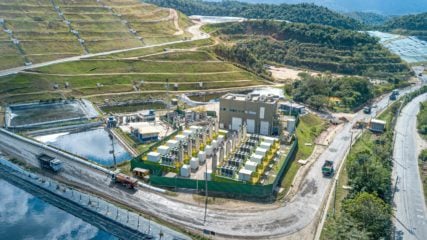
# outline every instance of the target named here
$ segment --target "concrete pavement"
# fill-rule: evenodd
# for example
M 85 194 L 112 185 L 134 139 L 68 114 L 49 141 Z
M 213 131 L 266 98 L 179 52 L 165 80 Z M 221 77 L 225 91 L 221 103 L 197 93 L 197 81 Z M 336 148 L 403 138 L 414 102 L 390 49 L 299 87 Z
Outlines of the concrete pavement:
M 427 210 L 425 204 L 421 180 L 418 165 L 418 155 L 421 150 L 421 140 L 417 132 L 416 123 L 416 117 L 419 111 L 419 103 L 427 100 L 427 94 L 422 94 L 414 99 L 403 108 L 396 124 L 395 131 L 395 142 L 393 155 L 394 161 L 393 174 L 393 178 L 396 184 L 393 202 L 396 210 L 395 213 L 396 239 L 424 239 L 427 235 Z

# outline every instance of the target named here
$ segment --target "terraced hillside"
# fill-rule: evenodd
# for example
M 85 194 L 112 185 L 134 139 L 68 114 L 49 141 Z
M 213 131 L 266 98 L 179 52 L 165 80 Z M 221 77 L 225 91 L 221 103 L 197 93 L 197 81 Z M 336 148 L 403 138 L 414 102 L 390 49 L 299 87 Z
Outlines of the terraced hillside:
M 244 87 L 267 84 L 263 80 L 251 73 L 237 67 L 230 63 L 218 60 L 208 49 L 195 47 L 199 45 L 211 45 L 210 39 L 196 41 L 193 45 L 186 42 L 175 44 L 166 49 L 158 47 L 137 50 L 102 58 L 93 58 L 79 61 L 57 64 L 22 72 L 15 75 L 11 75 L 0 78 L 0 102 L 10 102 L 35 100 L 62 97 L 82 97 L 108 99 L 113 96 L 122 95 L 138 95 L 138 97 L 153 93 L 160 93 L 182 91 L 197 91 L 211 89 Z
M 162 8 L 149 4 L 141 3 L 137 0 L 19 0 L 0 0 L 0 50 L 1 54 L 0 61 L 0 69 L 4 69 L 34 63 L 44 62 L 77 55 L 143 46 L 183 39 L 190 36 L 184 29 L 190 25 L 190 21 L 184 16 L 174 10 Z

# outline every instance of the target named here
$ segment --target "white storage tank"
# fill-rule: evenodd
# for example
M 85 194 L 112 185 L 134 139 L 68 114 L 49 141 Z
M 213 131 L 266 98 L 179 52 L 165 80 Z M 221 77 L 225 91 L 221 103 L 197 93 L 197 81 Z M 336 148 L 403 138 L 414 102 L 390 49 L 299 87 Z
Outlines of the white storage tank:
M 258 164 L 256 162 L 248 161 L 245 163 L 245 169 L 249 170 L 253 172 L 255 172 L 257 168 Z
M 214 149 L 218 148 L 218 142 L 215 140 L 214 139 L 211 143 L 211 144 L 213 148 Z
M 212 179 L 212 170 L 209 170 L 209 169 L 205 172 L 204 173 L 204 179 L 208 181 L 211 181 Z
M 239 172 L 238 174 L 239 176 L 239 180 L 244 181 L 249 181 L 251 180 L 252 172 L 252 171 L 242 168 Z
M 177 148 L 179 143 L 177 140 L 168 140 L 166 143 L 166 145 L 170 147 L 171 148 Z
M 165 155 L 169 153 L 170 149 L 170 147 L 163 145 L 161 147 L 160 145 L 157 149 L 157 152 L 163 155 Z
M 218 144 L 222 144 L 224 142 L 225 138 L 223 135 L 219 135 L 216 140 L 217 140 Z
M 205 163 L 206 159 L 206 152 L 202 151 L 199 151 L 198 155 L 199 163 L 200 164 L 201 164 Z
M 191 170 L 197 170 L 199 166 L 199 159 L 194 157 L 192 159 L 191 157 L 190 164 Z
M 182 166 L 180 170 L 180 175 L 183 177 L 190 177 L 190 166 L 185 164 L 185 165 Z
M 176 140 L 182 143 L 186 142 L 187 138 L 185 135 L 177 135 L 175 138 Z
M 207 145 L 205 148 L 205 150 L 204 150 L 206 154 L 206 156 L 211 156 L 213 152 L 213 147 L 211 145 Z
M 255 152 L 255 154 L 263 156 L 263 157 L 266 156 L 268 150 L 267 149 L 258 147 Z
M 286 125 L 287 130 L 289 133 L 293 133 L 295 130 L 296 124 L 296 120 L 294 119 L 288 119 L 287 122 L 287 127 Z
M 191 136 L 192 138 L 193 134 L 193 131 L 189 130 L 184 130 L 183 133 L 183 135 L 189 137 L 187 136 Z
M 259 164 L 261 164 L 263 159 L 263 156 L 262 155 L 254 154 L 253 154 L 250 159 L 250 161 L 255 162 Z
M 260 147 L 266 149 L 270 149 L 272 145 L 272 143 L 264 142 L 263 141 L 260 145 Z
M 263 137 L 263 141 L 269 143 L 273 144 L 276 140 L 276 138 L 268 137 Z
M 160 160 L 160 156 L 161 154 L 157 152 L 149 152 L 147 155 L 147 160 L 151 162 L 159 162 Z

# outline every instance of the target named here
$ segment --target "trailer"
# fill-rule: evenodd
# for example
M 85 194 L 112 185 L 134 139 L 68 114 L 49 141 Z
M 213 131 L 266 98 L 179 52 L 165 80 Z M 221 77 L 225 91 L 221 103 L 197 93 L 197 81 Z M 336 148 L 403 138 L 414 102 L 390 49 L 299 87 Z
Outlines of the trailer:
M 112 179 L 115 183 L 119 183 L 126 187 L 126 188 L 130 189 L 134 189 L 138 184 L 138 180 L 134 178 L 121 173 L 117 173 L 112 175 Z
M 333 161 L 329 160 L 326 160 L 323 165 L 322 168 L 322 172 L 323 176 L 328 177 L 328 176 L 332 176 L 334 174 L 334 170 Z
M 52 171 L 57 172 L 61 170 L 63 165 L 61 161 L 53 157 L 46 154 L 41 154 L 37 156 L 38 161 L 39 159 L 40 165 L 41 167 Z

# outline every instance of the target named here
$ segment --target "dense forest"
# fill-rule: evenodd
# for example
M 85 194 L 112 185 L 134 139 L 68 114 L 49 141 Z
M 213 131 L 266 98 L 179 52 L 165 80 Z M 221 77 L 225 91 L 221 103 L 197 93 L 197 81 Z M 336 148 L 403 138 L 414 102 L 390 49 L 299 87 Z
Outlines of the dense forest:
M 217 46 L 215 50 L 216 54 L 226 59 L 240 63 L 258 73 L 262 73 L 264 64 L 281 64 L 307 68 L 320 71 L 328 71 L 336 73 L 374 77 L 378 77 L 394 82 L 398 79 L 403 79 L 407 77 L 410 71 L 407 65 L 403 63 L 399 57 L 391 53 L 380 45 L 376 39 L 364 33 L 340 29 L 321 25 L 279 22 L 264 20 L 260 21 L 249 21 L 238 23 L 217 24 L 209 28 L 216 29 L 215 33 L 224 41 L 234 43 Z
M 387 21 L 393 17 L 370 12 L 349 12 L 347 13 L 343 13 L 343 15 L 350 17 L 362 23 L 369 28 L 370 27 L 375 26 L 379 26 L 383 24 Z
M 315 109 L 320 110 L 326 108 L 333 110 L 336 108 L 349 110 L 357 108 L 369 101 L 374 97 L 374 87 L 366 78 L 354 77 L 345 77 L 335 78 L 328 74 L 320 76 L 313 76 L 309 74 L 304 73 L 300 74 L 301 80 L 295 81 L 290 85 L 286 85 L 285 90 L 286 94 L 292 96 L 296 102 L 303 102 Z M 340 99 L 339 103 L 330 99 Z
M 278 5 L 272 4 L 252 4 L 235 1 L 207 2 L 199 0 L 143 0 L 146 2 L 155 4 L 164 7 L 168 7 L 176 9 L 188 15 L 230 16 L 243 17 L 253 19 L 272 19 L 303 23 L 310 23 L 326 25 L 346 29 L 359 29 L 362 27 L 359 21 L 352 18 L 347 17 L 323 7 L 312 4 L 282 4 Z
M 427 13 L 420 13 L 422 14 L 408 15 L 392 18 L 386 22 L 381 26 L 381 30 L 386 31 L 393 32 L 406 35 L 410 35 L 417 36 L 426 40 L 427 40 Z

